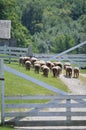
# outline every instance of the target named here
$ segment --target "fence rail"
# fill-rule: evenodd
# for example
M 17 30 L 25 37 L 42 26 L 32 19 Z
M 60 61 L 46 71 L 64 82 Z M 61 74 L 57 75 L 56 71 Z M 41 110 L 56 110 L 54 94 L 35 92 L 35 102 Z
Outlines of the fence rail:
M 86 66 L 86 54 L 66 54 L 59 56 L 58 57 L 59 53 L 56 58 L 55 54 L 34 54 L 36 53 L 32 54 L 34 56 L 39 59 L 45 60 L 46 61 L 50 59 L 55 56 L 56 59 L 54 60 L 59 60 L 64 62 L 65 61 L 70 61 L 72 63 L 76 64 L 80 67 Z M 7 58 L 10 64 L 11 61 L 16 61 L 17 60 L 18 62 L 19 57 L 22 56 L 28 56 L 29 52 L 29 49 L 27 48 L 21 48 L 13 47 L 1 46 L 0 49 L 0 54 L 4 54 L 2 55 L 0 55 L 0 57 L 5 58 L 3 59 Z M 17 59 L 14 59 L 15 58 Z
M 83 117 L 85 117 L 86 119 L 86 95 L 64 95 L 62 96 L 5 96 L 5 101 L 7 102 L 9 100 L 25 100 L 23 101 L 28 100 L 32 100 L 36 99 L 37 100 L 47 99 L 50 100 L 46 103 L 24 103 L 16 104 L 14 103 L 10 104 L 6 104 L 6 102 L 4 108 L 8 110 L 8 109 L 12 109 L 12 113 L 11 111 L 9 112 L 5 112 L 5 117 L 23 117 L 27 116 L 25 117 L 31 117 L 29 116 L 34 117 L 34 116 L 37 117 L 41 117 L 39 116 L 44 117 L 44 116 L 47 117 L 56 117 L 58 118 L 59 116 L 62 117 L 66 117 L 66 121 L 72 121 L 72 117 L 76 117 L 77 115 L 77 119 L 74 119 L 77 121 L 81 116 L 83 121 Z M 21 109 L 23 109 L 23 112 L 21 112 Z M 26 110 L 28 111 L 24 111 L 24 109 Z M 63 121 L 64 118 L 62 118 Z
M 19 57 L 20 56 L 26 56 L 28 52 L 28 48 L 24 48 L 14 47 L 0 46 L 0 54 L 7 54 L 7 55 Z

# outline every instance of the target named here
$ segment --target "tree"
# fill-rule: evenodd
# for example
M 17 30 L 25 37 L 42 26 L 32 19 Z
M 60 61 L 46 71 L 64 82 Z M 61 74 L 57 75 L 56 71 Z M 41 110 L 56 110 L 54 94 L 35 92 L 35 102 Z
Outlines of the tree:
M 23 46 L 21 47 L 28 46 L 31 42 L 31 37 L 29 32 L 26 28 L 26 27 L 23 26 L 20 21 L 21 17 L 21 14 L 19 6 L 17 5 L 17 1 L 15 0 L 8 0 L 10 1 L 6 0 L 0 0 L 0 19 L 8 20 L 7 19 L 9 20 L 10 18 L 11 22 L 11 37 L 16 39 L 18 44 L 18 46 Z
M 53 52 L 56 53 L 60 53 L 60 52 L 65 50 L 65 35 L 63 34 L 58 34 L 55 39 L 55 42 L 53 46 Z
M 68 49 L 74 46 L 75 45 L 75 41 L 71 34 L 58 34 L 55 40 L 55 42 L 53 46 L 53 50 L 55 53 L 59 53 Z
M 86 14 L 86 0 L 77 0 L 79 1 L 75 0 L 74 1 L 72 5 L 71 11 L 71 15 L 74 20 L 77 20 L 82 14 Z
M 34 51 L 35 52 L 41 52 L 39 53 L 48 52 L 52 52 L 57 53 L 61 52 L 65 50 L 86 40 L 86 0 L 48 0 L 50 1 L 44 0 L 0 0 L 0 19 L 10 19 L 12 24 L 11 33 L 12 31 L 12 38 L 16 38 L 16 39 L 18 43 L 17 45 L 19 46 L 26 47 L 30 44 L 31 44 Z
M 40 32 L 41 31 L 43 27 L 42 22 L 42 16 L 43 12 L 42 5 L 41 6 L 40 2 L 35 2 L 37 1 L 33 2 L 33 1 L 29 3 L 28 4 L 25 9 L 23 13 L 22 20 L 23 25 L 26 26 L 32 35 L 36 32 Z

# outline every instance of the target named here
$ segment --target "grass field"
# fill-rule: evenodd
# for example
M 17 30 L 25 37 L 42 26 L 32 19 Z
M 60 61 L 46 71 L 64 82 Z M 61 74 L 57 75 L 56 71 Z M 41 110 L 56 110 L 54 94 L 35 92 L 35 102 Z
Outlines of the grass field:
M 31 82 L 21 78 L 22 77 L 14 76 L 16 75 L 10 73 L 6 71 L 5 71 L 5 95 L 41 95 L 39 94 L 43 95 L 50 94 L 50 95 L 54 95 L 55 93 L 48 90 L 35 84 Z
M 10 73 L 6 71 L 5 72 L 5 95 L 22 95 L 20 94 L 25 95 L 53 95 L 57 94 L 44 88 L 40 86 L 39 86 L 36 84 L 21 78 Z M 25 67 L 21 66 L 19 66 L 19 65 L 16 61 L 15 63 L 13 62 L 10 64 L 6 64 L 6 65 L 15 69 L 30 76 L 40 80 L 41 81 L 42 81 L 53 86 L 62 90 L 66 92 L 70 92 L 65 84 L 58 78 L 54 78 L 52 74 L 53 73 L 49 73 L 49 77 L 48 78 L 43 76 L 41 71 L 39 74 L 37 74 L 35 73 L 33 68 L 32 67 L 30 71 L 26 71 Z M 86 70 L 80 70 L 81 73 L 86 73 Z
M 14 130 L 14 128 L 9 126 L 8 128 L 8 126 L 4 127 L 6 126 L 2 127 L 4 126 L 0 126 L 0 130 Z
M 32 68 L 31 69 L 30 71 L 25 71 L 27 70 L 23 67 L 18 65 L 18 63 L 14 63 L 16 64 L 12 63 L 10 64 L 6 64 L 9 66 L 19 71 L 28 75 L 37 79 L 39 79 L 39 80 L 51 85 L 64 91 L 69 92 L 69 91 L 66 85 L 58 78 L 54 78 L 52 74 L 53 73 L 50 73 L 48 78 L 43 76 L 41 71 L 39 74 L 36 74 Z M 20 80 L 21 82 L 20 83 L 18 82 L 17 87 L 19 83 L 19 87 L 20 86 L 22 85 L 24 88 L 23 84 L 24 86 L 25 84 L 24 81 L 27 82 L 26 84 L 30 86 L 28 87 L 32 86 L 34 85 L 34 86 L 36 85 L 37 87 L 38 85 L 35 84 L 35 85 L 34 84 L 30 82 L 24 80 L 23 82 L 23 78 L 21 81 L 21 77 Z M 12 82 L 12 77 L 10 82 L 9 80 L 9 84 L 11 81 L 11 85 L 13 81 L 14 83 L 15 81 L 14 77 L 13 79 L 14 79 Z M 7 76 L 7 72 L 5 72 L 6 74 L 6 78 Z M 40 92 L 36 91 L 36 94 Z M 31 87 L 30 92 L 31 90 L 33 87 Z M 9 73 L 10 77 L 12 74 L 10 75 Z M 40 88 L 39 91 L 41 88 L 40 86 Z M 17 81 L 19 80 L 15 80 Z M 8 83 L 8 80 L 7 81 Z
M 84 74 L 86 74 L 86 69 L 80 69 L 80 72 Z

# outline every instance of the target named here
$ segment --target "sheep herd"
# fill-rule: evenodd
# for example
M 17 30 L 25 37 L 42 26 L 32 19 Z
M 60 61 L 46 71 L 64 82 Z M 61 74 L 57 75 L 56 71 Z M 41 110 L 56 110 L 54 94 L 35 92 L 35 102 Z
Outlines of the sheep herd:
M 34 72 L 38 74 L 41 72 L 42 72 L 45 77 L 49 77 L 48 76 L 50 72 L 53 74 L 53 77 L 59 77 L 62 72 L 63 68 L 65 71 L 66 78 L 67 77 L 71 78 L 73 75 L 74 78 L 78 78 L 79 76 L 79 68 L 77 67 L 72 67 L 70 63 L 68 62 L 67 62 L 63 64 L 60 62 L 54 61 L 56 62 L 47 61 L 45 62 L 44 60 L 40 60 L 35 57 L 20 57 L 19 60 L 19 65 L 21 65 L 25 67 L 27 71 L 28 69 L 30 71 L 31 68 L 34 68 Z

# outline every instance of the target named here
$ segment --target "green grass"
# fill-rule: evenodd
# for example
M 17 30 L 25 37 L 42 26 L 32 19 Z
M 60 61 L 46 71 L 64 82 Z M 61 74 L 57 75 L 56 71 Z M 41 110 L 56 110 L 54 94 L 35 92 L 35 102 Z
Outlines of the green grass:
M 84 74 L 86 74 L 86 69 L 80 69 L 80 72 Z
M 6 126 L 2 127 L 4 126 L 0 126 L 0 130 L 14 130 L 14 128 L 10 126 L 8 127 L 9 126 L 4 127 Z
M 50 101 L 48 99 L 44 99 L 36 100 L 37 99 L 33 100 L 22 100 L 18 99 L 20 100 L 16 99 L 18 100 L 8 100 L 4 102 L 6 103 L 13 104 L 17 103 L 15 104 L 24 103 L 46 103 Z
M 5 71 L 5 95 L 54 95 L 55 93 L 50 91 L 46 89 L 31 82 L 26 80 L 14 75 L 15 74 L 8 73 L 10 72 Z
M 52 74 L 53 73 L 49 73 L 49 74 L 48 78 L 43 76 L 41 71 L 39 74 L 35 74 L 34 69 L 30 68 L 32 69 L 29 71 L 25 71 L 27 70 L 23 67 L 18 65 L 18 63 L 14 63 L 16 64 L 12 63 L 10 64 L 6 64 L 9 66 L 17 70 L 30 76 L 40 80 L 41 81 L 42 81 L 53 86 L 62 90 L 66 92 L 70 92 L 69 91 L 66 85 L 58 78 L 54 78 Z

